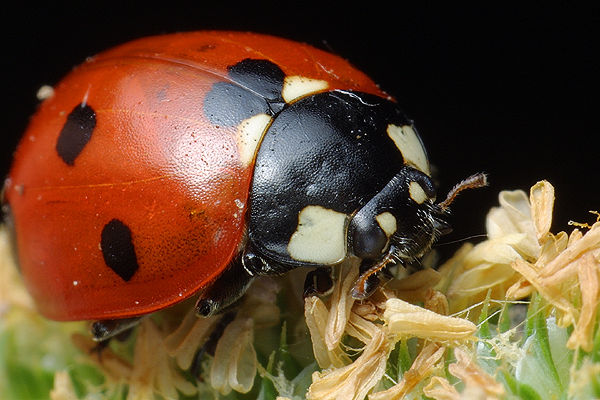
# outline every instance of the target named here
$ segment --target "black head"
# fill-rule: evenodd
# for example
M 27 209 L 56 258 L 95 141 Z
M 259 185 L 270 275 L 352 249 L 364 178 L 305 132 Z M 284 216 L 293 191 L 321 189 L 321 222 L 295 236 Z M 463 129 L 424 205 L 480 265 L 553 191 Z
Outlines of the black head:
M 436 192 L 429 176 L 418 170 L 406 167 L 397 175 L 352 218 L 348 232 L 348 246 L 356 257 L 362 258 L 361 275 L 352 290 L 352 296 L 357 299 L 363 299 L 369 296 L 379 284 L 378 274 L 390 261 L 411 262 L 421 257 L 428 251 L 439 236 L 449 233 L 452 229 L 443 219 L 451 203 L 461 190 L 486 186 L 488 181 L 484 173 L 475 174 L 462 181 L 451 189 L 444 201 L 435 204 Z
M 442 219 L 444 211 L 435 204 L 436 191 L 431 179 L 427 174 L 412 167 L 406 166 L 376 195 L 351 218 L 348 231 L 348 245 L 354 255 L 364 260 L 378 261 L 390 253 L 399 260 L 411 261 L 422 256 L 432 245 L 438 237 L 450 231 L 450 227 Z

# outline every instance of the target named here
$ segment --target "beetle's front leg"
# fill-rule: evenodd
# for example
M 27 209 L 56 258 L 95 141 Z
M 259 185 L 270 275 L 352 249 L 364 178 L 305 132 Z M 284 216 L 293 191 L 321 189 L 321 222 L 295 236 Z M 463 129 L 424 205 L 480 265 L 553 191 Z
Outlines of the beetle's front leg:
M 204 317 L 208 317 L 217 314 L 221 312 L 234 303 L 241 297 L 254 279 L 254 275 L 243 266 L 243 252 L 240 252 L 230 263 L 223 273 L 203 291 L 198 300 L 195 307 L 197 314 Z

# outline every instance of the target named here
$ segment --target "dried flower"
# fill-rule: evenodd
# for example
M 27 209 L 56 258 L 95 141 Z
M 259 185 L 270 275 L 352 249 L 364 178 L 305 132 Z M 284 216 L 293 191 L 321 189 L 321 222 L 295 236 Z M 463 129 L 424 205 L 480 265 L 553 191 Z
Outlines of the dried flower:
M 427 396 L 436 400 L 460 400 L 461 396 L 455 387 L 451 385 L 447 379 L 437 376 L 431 378 L 428 385 L 423 388 L 423 393 Z
M 430 340 L 453 341 L 472 340 L 477 327 L 472 323 L 464 319 L 449 317 L 409 303 L 396 297 L 403 292 L 392 290 L 393 285 L 382 288 L 369 300 L 354 304 L 348 312 L 346 307 L 328 307 L 318 296 L 305 299 L 305 316 L 311 335 L 314 354 L 320 366 L 328 370 L 313 373 L 313 382 L 308 391 L 308 399 L 335 399 L 339 398 L 362 399 L 382 378 L 386 368 L 387 360 L 397 341 L 410 337 L 419 337 Z M 430 344 L 420 353 L 410 371 L 405 374 L 403 380 L 388 392 L 379 392 L 368 397 L 372 398 L 393 398 L 411 390 L 426 376 L 445 351 L 441 346 Z M 358 275 L 356 263 L 340 266 L 343 278 L 337 280 L 330 301 L 346 304 L 351 301 L 349 297 L 352 284 Z M 332 342 L 333 346 L 328 346 L 326 332 L 339 330 L 364 344 L 357 359 L 350 363 L 350 356 L 338 342 Z M 447 302 L 441 293 L 430 290 L 431 283 L 423 280 L 421 286 L 412 284 L 407 290 L 413 294 L 420 293 L 428 305 L 447 313 Z M 335 293 L 346 293 L 343 296 Z
M 164 339 L 164 343 L 170 357 L 174 358 L 178 366 L 183 370 L 189 369 L 192 364 L 193 360 L 198 348 L 205 342 L 220 318 L 198 318 L 193 307 L 189 311 L 185 316 L 179 327 Z
M 313 375 L 313 382 L 309 389 L 307 396 L 308 399 L 330 400 L 345 399 L 362 400 L 384 375 L 387 359 L 391 349 L 390 343 L 382 330 L 372 330 L 372 336 L 364 348 L 361 355 L 351 364 L 343 367 L 329 370 L 322 372 L 315 372 Z
M 465 385 L 465 390 L 462 395 L 466 398 L 497 399 L 502 398 L 505 393 L 503 386 L 481 368 L 471 357 L 468 352 L 456 347 L 453 351 L 457 361 L 449 365 L 448 369 L 450 373 L 460 379 Z
M 346 263 L 337 268 L 338 273 L 337 280 L 338 284 L 335 285 L 331 296 L 329 317 L 326 325 L 325 340 L 328 350 L 336 348 L 341 342 L 354 300 L 350 294 L 350 290 L 358 277 L 358 265 L 354 259 L 353 262 Z
M 253 319 L 245 317 L 239 317 L 228 325 L 218 343 L 210 374 L 210 380 L 212 387 L 224 395 L 229 393 L 232 389 L 242 393 L 247 393 L 252 387 L 257 371 L 257 363 L 256 354 L 253 344 Z
M 559 326 L 575 326 L 567 345 L 570 349 L 580 348 L 590 352 L 593 346 L 593 328 L 597 318 L 597 306 L 600 300 L 599 278 L 600 260 L 600 222 L 593 224 L 585 235 L 576 229 L 569 237 L 563 232 L 553 236 L 548 230 L 551 222 L 551 212 L 554 190 L 550 184 L 544 181 L 532 186 L 530 198 L 532 213 L 536 218 L 534 223 L 538 230 L 537 236 L 540 242 L 540 253 L 538 258 L 532 262 L 520 259 L 515 260 L 511 266 L 524 277 L 507 290 L 507 298 L 512 299 L 521 298 L 530 294 L 533 288 L 556 309 Z
M 440 267 L 441 281 L 436 287 L 447 295 L 450 307 L 450 312 L 454 313 L 468 308 L 472 305 L 482 302 L 487 296 L 491 299 L 503 300 L 507 289 L 517 281 L 519 277 L 511 267 L 511 263 L 517 259 L 535 260 L 540 252 L 540 246 L 537 240 L 537 231 L 531 216 L 531 209 L 526 194 L 521 191 L 502 191 L 499 196 L 500 207 L 492 209 L 487 216 L 486 223 L 489 239 L 476 245 L 466 244 L 449 260 Z
M 401 381 L 397 384 L 386 390 L 375 393 L 369 396 L 369 400 L 392 400 L 401 399 L 426 378 L 438 370 L 442 368 L 441 362 L 446 348 L 438 344 L 430 343 L 418 355 L 408 371 L 404 375 Z
M 391 299 L 386 302 L 386 308 L 383 317 L 387 324 L 388 331 L 400 337 L 417 337 L 437 341 L 450 341 L 457 340 L 474 339 L 473 335 L 477 328 L 474 324 L 467 320 L 438 314 L 432 311 L 411 304 L 398 299 Z
M 591 253 L 588 253 L 581 258 L 577 265 L 578 271 L 578 278 L 580 286 L 581 296 L 581 303 L 580 316 L 570 337 L 567 343 L 567 348 L 574 349 L 580 347 L 585 351 L 590 352 L 593 348 L 593 335 L 594 325 L 596 321 L 598 305 L 600 304 L 599 266 L 598 262 Z
M 326 342 L 326 330 L 329 313 L 325 304 L 319 297 L 313 296 L 305 299 L 305 320 L 310 332 L 312 343 L 314 356 L 320 368 L 342 367 L 350 363 L 350 357 L 344 352 L 339 344 L 333 348 L 329 349 Z

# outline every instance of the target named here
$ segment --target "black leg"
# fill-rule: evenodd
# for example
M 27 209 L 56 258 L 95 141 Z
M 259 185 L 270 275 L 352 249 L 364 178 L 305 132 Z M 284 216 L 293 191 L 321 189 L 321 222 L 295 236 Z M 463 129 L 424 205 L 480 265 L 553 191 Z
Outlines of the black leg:
M 224 272 L 211 284 L 205 290 L 200 296 L 196 304 L 196 313 L 201 316 L 207 317 L 221 312 L 240 298 L 253 280 L 253 276 L 242 264 L 242 255 L 238 255 L 230 264 Z
M 331 275 L 331 271 L 332 271 L 330 267 L 322 267 L 311 271 L 306 275 L 304 286 L 303 295 L 305 297 L 313 296 L 318 295 L 324 295 L 328 293 L 333 287 L 333 279 Z
M 91 328 L 92 339 L 97 342 L 103 342 L 120 335 L 120 334 L 127 335 L 131 329 L 137 325 L 142 317 L 133 317 L 133 318 L 106 320 L 101 320 L 93 322 Z

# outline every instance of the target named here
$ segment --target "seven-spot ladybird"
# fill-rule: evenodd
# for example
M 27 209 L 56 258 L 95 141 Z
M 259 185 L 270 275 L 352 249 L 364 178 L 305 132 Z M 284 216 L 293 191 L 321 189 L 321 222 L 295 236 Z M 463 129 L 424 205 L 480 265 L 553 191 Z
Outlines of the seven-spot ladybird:
M 374 274 L 392 260 L 411 261 L 421 256 L 448 227 L 442 220 L 447 205 L 435 202 L 436 194 L 425 149 L 410 118 L 374 82 L 343 59 L 307 45 L 265 35 L 229 32 L 195 32 L 159 36 L 133 41 L 86 60 L 55 86 L 53 95 L 41 103 L 16 151 L 13 166 L 3 188 L 4 210 L 13 233 L 22 275 L 42 314 L 55 320 L 128 320 L 169 306 L 200 292 L 198 314 L 212 315 L 239 298 L 255 275 L 280 274 L 293 268 L 333 266 L 351 257 L 361 258 L 363 274 L 354 291 L 355 298 L 367 297 Z M 111 328 L 95 336 L 102 338 L 114 334 Z

